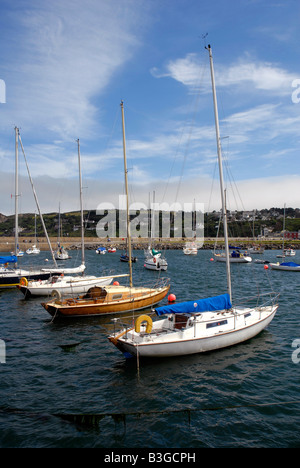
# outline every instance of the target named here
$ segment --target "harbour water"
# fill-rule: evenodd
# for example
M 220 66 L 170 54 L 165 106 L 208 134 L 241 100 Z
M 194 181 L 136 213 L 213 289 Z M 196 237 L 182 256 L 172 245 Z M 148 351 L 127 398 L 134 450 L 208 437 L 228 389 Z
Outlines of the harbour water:
M 128 360 L 106 339 L 113 326 L 110 318 L 91 318 L 53 321 L 41 305 L 41 298 L 25 300 L 18 290 L 0 291 L 0 338 L 5 347 L 5 361 L 0 364 L 0 447 L 119 448 L 153 448 L 256 447 L 300 447 L 300 404 L 299 389 L 300 364 L 296 345 L 300 337 L 299 274 L 291 272 L 265 270 L 263 264 L 232 264 L 233 290 L 238 297 L 246 297 L 271 288 L 280 293 L 278 312 L 268 328 L 255 338 L 243 344 L 215 352 L 186 357 L 141 361 L 138 369 L 135 359 Z M 211 252 L 200 249 L 197 256 L 186 256 L 180 251 L 167 251 L 168 271 L 162 273 L 146 270 L 143 266 L 143 251 L 134 251 L 139 261 L 133 265 L 135 282 L 149 283 L 160 274 L 171 278 L 171 292 L 176 295 L 177 301 L 190 300 L 226 292 L 225 265 L 211 261 Z M 86 251 L 87 273 L 100 275 L 105 271 L 112 270 L 116 273 L 126 272 L 128 265 L 119 261 L 120 252 L 98 256 L 92 251 Z M 278 251 L 265 251 L 264 259 L 275 261 Z M 43 252 L 33 260 L 41 264 L 49 253 Z M 26 257 L 21 264 L 32 262 L 32 258 Z M 259 255 L 252 258 L 263 258 Z

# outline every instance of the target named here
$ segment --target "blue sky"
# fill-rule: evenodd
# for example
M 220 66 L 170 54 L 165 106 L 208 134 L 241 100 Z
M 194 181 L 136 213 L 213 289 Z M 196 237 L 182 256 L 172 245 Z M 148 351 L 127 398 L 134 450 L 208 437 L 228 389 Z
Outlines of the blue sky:
M 0 182 L 1 192 L 0 213 L 13 213 L 14 169 L 14 127 L 19 126 L 24 147 L 43 212 L 56 211 L 60 203 L 62 211 L 79 209 L 77 152 L 76 139 L 80 138 L 83 172 L 85 208 L 95 210 L 100 203 L 111 202 L 116 206 L 124 185 L 120 101 L 124 100 L 127 151 L 131 202 L 148 203 L 149 194 L 154 192 L 158 203 L 188 203 L 194 200 L 204 204 L 206 212 L 220 209 L 214 121 L 208 54 L 204 44 L 211 44 L 214 58 L 223 151 L 226 165 L 225 175 L 229 189 L 235 187 L 235 195 L 228 195 L 228 208 L 233 209 L 257 209 L 300 205 L 299 139 L 300 135 L 300 78 L 299 35 L 300 3 L 296 0 L 283 1 L 277 0 L 214 0 L 207 2 L 200 0 L 90 0 L 84 1 L 0 0 L 0 78 L 6 85 L 5 102 L 0 103 Z M 20 156 L 20 209 L 24 212 L 36 210 L 23 161 Z

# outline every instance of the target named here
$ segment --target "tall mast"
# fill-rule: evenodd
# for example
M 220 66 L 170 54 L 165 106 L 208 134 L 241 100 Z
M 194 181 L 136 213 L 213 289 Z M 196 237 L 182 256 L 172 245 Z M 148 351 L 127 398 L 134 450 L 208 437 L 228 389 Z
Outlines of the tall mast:
M 133 284 L 132 279 L 132 260 L 131 247 L 130 224 L 129 211 L 128 188 L 128 182 L 127 173 L 128 175 L 126 156 L 126 146 L 125 133 L 124 110 L 123 101 L 121 101 L 122 124 L 123 142 L 124 167 L 125 177 L 126 202 L 127 222 L 127 240 L 128 246 L 129 266 L 130 286 L 131 288 Z
M 27 170 L 29 178 L 36 204 L 39 214 L 43 228 L 52 257 L 55 267 L 57 267 L 57 263 L 55 258 L 51 244 L 46 228 L 38 200 L 36 192 L 30 172 L 25 153 L 20 134 L 18 131 L 18 136 L 21 147 L 23 154 Z
M 225 200 L 223 173 L 222 155 L 221 148 L 221 144 L 219 126 L 218 112 L 214 73 L 213 60 L 211 47 L 212 46 L 208 45 L 207 50 L 209 51 L 210 65 L 212 86 L 214 105 L 216 136 L 218 156 L 219 167 L 220 185 L 222 205 L 223 222 L 224 230 L 225 249 L 226 259 L 227 286 L 228 292 L 231 300 L 232 299 L 231 280 L 230 267 L 229 252 L 228 237 L 227 216 Z
M 82 252 L 82 264 L 85 264 L 85 260 L 84 241 L 84 229 L 83 210 L 82 191 L 82 183 L 81 164 L 80 147 L 80 143 L 78 138 L 77 142 L 78 144 L 78 153 L 79 173 L 79 181 L 80 197 L 80 201 L 81 221 L 81 232 Z
M 19 232 L 18 221 L 18 199 L 19 195 L 18 190 L 19 192 L 18 175 L 18 142 L 19 130 L 16 126 L 15 129 L 15 255 L 17 255 L 18 251 L 18 236 Z

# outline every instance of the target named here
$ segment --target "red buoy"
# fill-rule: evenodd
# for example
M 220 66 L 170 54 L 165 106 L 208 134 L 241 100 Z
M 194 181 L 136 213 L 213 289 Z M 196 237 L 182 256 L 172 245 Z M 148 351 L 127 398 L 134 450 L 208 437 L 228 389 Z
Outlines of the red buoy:
M 112 283 L 114 284 L 112 285 L 119 286 L 119 282 L 117 281 L 116 281 Z
M 168 297 L 168 302 L 175 302 L 176 300 L 176 296 L 174 294 L 170 294 Z
M 269 268 L 268 265 L 264 265 L 264 269 L 267 270 Z

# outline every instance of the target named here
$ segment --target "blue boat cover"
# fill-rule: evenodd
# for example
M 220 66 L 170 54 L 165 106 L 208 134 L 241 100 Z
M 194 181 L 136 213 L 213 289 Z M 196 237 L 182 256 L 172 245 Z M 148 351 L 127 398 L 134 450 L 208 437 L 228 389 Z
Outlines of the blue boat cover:
M 230 299 L 229 294 L 221 295 L 209 298 L 175 304 L 171 304 L 169 305 L 156 308 L 156 314 L 159 315 L 174 313 L 192 313 L 201 312 L 214 311 L 228 309 L 232 307 Z
M 294 262 L 284 262 L 279 265 L 285 266 L 296 267 L 300 267 L 300 264 L 298 264 Z
M 0 256 L 0 264 L 13 263 L 17 263 L 17 257 L 15 256 Z

